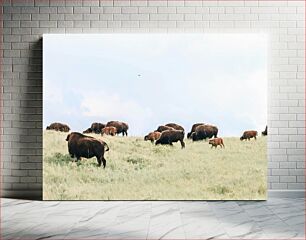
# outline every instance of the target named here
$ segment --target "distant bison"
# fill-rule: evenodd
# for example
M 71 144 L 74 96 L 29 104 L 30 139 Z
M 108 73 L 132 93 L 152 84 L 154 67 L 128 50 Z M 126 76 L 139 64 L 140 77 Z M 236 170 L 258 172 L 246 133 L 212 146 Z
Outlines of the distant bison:
M 267 126 L 266 125 L 264 132 L 263 130 L 262 135 L 263 136 L 267 136 L 268 134 L 267 130 L 268 131 Z
M 219 144 L 221 148 L 224 147 L 225 147 L 223 141 L 223 139 L 221 138 L 213 138 L 215 139 L 211 139 L 209 140 L 209 144 L 213 145 L 211 147 L 211 148 L 213 147 L 217 148 L 217 147 Z
M 92 133 L 93 132 L 91 128 L 89 128 L 84 131 L 82 132 L 85 133 Z
M 201 125 L 205 125 L 205 123 L 197 123 L 193 124 L 190 132 L 188 133 L 187 134 L 187 138 L 190 139 L 193 132 L 195 132 L 196 127 L 200 126 Z
M 59 123 L 53 123 L 46 127 L 46 130 L 52 130 L 64 132 L 69 132 L 70 130 L 69 126 L 65 124 Z
M 160 127 L 159 125 L 156 131 L 158 132 L 162 132 L 168 130 L 175 130 L 173 127 L 161 125 Z
M 173 123 L 169 123 L 164 126 L 171 127 L 176 130 L 180 130 L 185 131 L 183 127 L 177 124 Z
M 93 133 L 99 134 L 103 131 L 102 130 L 105 126 L 105 124 L 96 122 L 94 123 L 92 123 L 91 128 L 91 129 Z
M 159 138 L 155 143 L 156 145 L 160 144 L 164 145 L 165 144 L 174 145 L 171 143 L 180 141 L 182 149 L 183 148 L 185 147 L 185 144 L 183 140 L 184 138 L 184 131 L 180 130 L 166 130 L 162 132 L 160 137 Z
M 250 131 L 245 131 L 243 134 L 240 138 L 241 142 L 243 140 L 251 140 L 249 139 L 254 138 L 256 141 L 256 136 L 258 135 L 257 131 L 253 130 L 248 130 Z
M 123 122 L 115 121 L 111 121 L 106 124 L 106 127 L 115 127 L 116 129 L 117 134 L 123 133 L 121 134 L 124 136 L 128 136 L 128 133 L 127 132 L 129 128 L 128 124 L 127 124 Z
M 154 131 L 155 132 L 150 132 L 149 134 L 144 137 L 144 138 L 145 141 L 150 140 L 153 144 L 154 142 L 154 141 L 160 138 L 161 134 L 160 132 Z
M 100 134 L 104 135 L 102 134 L 108 135 L 115 136 L 117 132 L 117 129 L 115 127 L 109 126 L 111 127 L 106 127 L 102 129 L 102 133 Z
M 89 158 L 96 157 L 98 162 L 98 164 L 100 167 L 102 162 L 103 164 L 104 169 L 106 165 L 106 161 L 104 157 L 104 153 L 105 151 L 109 151 L 109 148 L 107 144 L 101 140 L 92 137 L 86 136 L 80 133 L 76 132 L 71 132 L 73 133 L 68 134 L 66 140 L 67 142 L 68 140 L 68 150 L 71 157 L 76 157 L 78 162 L 82 158 L 80 157 Z
M 190 137 L 191 137 L 193 141 L 205 140 L 213 137 L 217 139 L 218 129 L 216 126 L 208 125 L 200 125 L 195 128 L 195 132 L 192 133 Z

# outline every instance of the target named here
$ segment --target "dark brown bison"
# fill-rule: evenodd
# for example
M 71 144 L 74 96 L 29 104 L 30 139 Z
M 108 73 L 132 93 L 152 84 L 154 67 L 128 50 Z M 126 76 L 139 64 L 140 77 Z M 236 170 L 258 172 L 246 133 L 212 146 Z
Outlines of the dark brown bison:
M 124 136 L 128 136 L 127 129 L 128 131 L 129 127 L 128 124 L 127 124 L 123 122 L 115 121 L 111 121 L 106 124 L 106 127 L 110 127 L 111 126 L 116 128 L 117 132 L 117 134 L 123 133 L 121 134 Z
M 197 123 L 193 124 L 190 132 L 188 133 L 187 134 L 187 138 L 190 139 L 193 132 L 195 132 L 196 127 L 200 126 L 201 125 L 205 125 L 205 123 Z
M 144 138 L 145 141 L 150 140 L 153 144 L 155 140 L 159 139 L 159 138 L 161 135 L 161 133 L 156 131 L 152 132 L 149 133 L 149 134 L 144 137 Z
M 160 132 L 161 132 L 168 130 L 176 130 L 174 128 L 167 126 L 162 125 L 158 127 L 155 131 Z
M 68 149 L 69 153 L 72 158 L 76 157 L 77 161 L 78 161 L 82 158 L 80 157 L 89 158 L 96 157 L 98 162 L 98 164 L 100 167 L 102 162 L 103 164 L 104 169 L 106 165 L 106 161 L 104 157 L 104 153 L 105 151 L 109 151 L 109 148 L 107 144 L 101 140 L 92 137 L 86 136 L 80 133 L 76 132 L 71 132 L 73 133 L 68 134 L 66 140 L 67 142 L 68 140 Z
M 117 132 L 117 129 L 116 128 L 111 126 L 112 127 L 106 127 L 102 129 L 102 134 L 101 132 L 102 136 L 104 134 L 108 135 L 115 136 Z
M 213 147 L 217 148 L 217 147 L 219 144 L 221 148 L 224 147 L 225 147 L 223 141 L 223 139 L 221 138 L 213 138 L 215 139 L 211 139 L 209 140 L 209 144 L 213 145 L 211 147 L 211 148 Z
M 82 132 L 85 133 L 92 133 L 93 132 L 91 128 L 89 128 L 84 131 Z
M 165 144 L 174 145 L 171 143 L 180 141 L 182 149 L 183 148 L 185 147 L 184 138 L 184 131 L 180 130 L 166 130 L 162 132 L 158 140 L 157 139 L 155 143 L 156 145 L 160 144 L 164 145 Z
M 171 127 L 176 130 L 180 130 L 185 131 L 183 127 L 177 124 L 173 123 L 169 123 L 164 126 Z
M 92 123 L 91 128 L 91 129 L 93 133 L 99 134 L 103 131 L 102 130 L 105 126 L 105 124 L 96 122 L 94 123 Z
M 216 126 L 208 125 L 200 125 L 195 128 L 195 132 L 192 133 L 190 137 L 191 137 L 193 141 L 205 140 L 213 137 L 217 139 L 218 129 Z
M 245 131 L 243 134 L 240 138 L 241 142 L 243 140 L 251 140 L 249 139 L 254 138 L 256 141 L 256 136 L 258 135 L 257 131 L 253 130 L 248 130 L 250 131 Z
M 268 134 L 267 130 L 268 132 L 268 129 L 266 125 L 264 132 L 263 130 L 262 135 L 263 136 L 267 136 Z
M 46 130 L 52 130 L 64 132 L 69 132 L 70 130 L 69 126 L 65 124 L 59 123 L 53 123 L 46 127 Z

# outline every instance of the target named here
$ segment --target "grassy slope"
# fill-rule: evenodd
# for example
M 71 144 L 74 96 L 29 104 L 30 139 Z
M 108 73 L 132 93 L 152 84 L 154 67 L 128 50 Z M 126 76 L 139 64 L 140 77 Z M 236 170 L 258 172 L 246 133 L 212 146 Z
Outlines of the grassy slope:
M 241 199 L 266 199 L 266 175 L 267 169 L 266 146 L 266 137 L 259 137 L 257 141 L 253 140 L 242 142 L 237 138 L 224 138 L 225 149 L 211 149 L 207 142 L 192 142 L 186 139 L 186 148 L 182 150 L 179 143 L 174 144 L 174 147 L 166 146 L 156 146 L 135 137 L 103 137 L 111 149 L 105 155 L 108 164 L 105 169 L 97 167 L 97 162 L 95 158 L 82 160 L 80 164 L 72 162 L 68 154 L 66 138 L 67 134 L 51 131 L 44 131 L 44 137 L 43 188 L 45 200 L 62 199 L 70 200 L 77 199 L 87 199 L 98 200 L 102 199 L 121 200 L 142 200 L 146 199 L 159 200 L 188 200 Z M 98 134 L 93 137 L 102 138 Z

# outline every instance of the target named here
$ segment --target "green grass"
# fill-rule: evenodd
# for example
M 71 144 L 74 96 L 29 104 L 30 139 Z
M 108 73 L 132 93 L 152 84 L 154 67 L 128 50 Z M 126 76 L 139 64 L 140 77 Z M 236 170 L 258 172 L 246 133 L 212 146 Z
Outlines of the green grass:
M 105 169 L 98 167 L 96 158 L 88 159 L 82 159 L 79 163 L 73 162 L 68 153 L 67 143 L 65 139 L 68 133 L 63 133 L 51 131 L 44 131 L 43 182 L 43 194 L 45 200 L 220 200 L 228 199 L 253 200 L 266 199 L 267 166 L 266 147 L 266 137 L 258 137 L 257 141 L 241 141 L 237 138 L 224 138 L 225 149 L 211 149 L 209 143 L 204 141 L 196 142 L 185 140 L 186 148 L 181 150 L 180 143 L 175 143 L 173 147 L 169 146 L 156 146 L 137 137 L 103 137 L 104 141 L 109 145 L 110 151 L 105 153 L 107 164 Z M 99 135 L 92 134 L 97 138 L 103 138 Z

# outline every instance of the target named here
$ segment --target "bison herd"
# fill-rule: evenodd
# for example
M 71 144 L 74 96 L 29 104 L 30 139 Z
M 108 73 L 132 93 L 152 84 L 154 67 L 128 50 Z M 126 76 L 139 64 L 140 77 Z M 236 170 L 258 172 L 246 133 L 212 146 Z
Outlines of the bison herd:
M 68 143 L 68 151 L 71 157 L 77 159 L 77 161 L 81 159 L 81 157 L 88 158 L 96 157 L 100 167 L 103 164 L 104 169 L 106 165 L 106 161 L 103 154 L 110 149 L 104 141 L 76 132 L 71 132 L 66 139 Z M 174 123 L 170 123 L 158 126 L 155 130 L 147 134 L 144 138 L 145 141 L 150 141 L 156 145 L 172 145 L 176 142 L 180 142 L 181 148 L 185 148 L 184 135 L 185 137 L 185 131 L 183 127 Z M 222 138 L 218 137 L 218 128 L 212 125 L 203 123 L 196 123 L 192 125 L 191 131 L 187 135 L 187 139 L 191 139 L 193 141 L 197 141 L 209 139 L 209 143 L 211 148 L 219 146 L 223 149 L 225 147 Z M 122 133 L 122 136 L 128 136 L 127 132 L 129 128 L 128 124 L 118 121 L 110 121 L 105 124 L 96 122 L 91 124 L 91 126 L 82 133 L 91 133 L 114 136 Z M 49 126 L 47 126 L 46 130 L 52 130 L 64 132 L 69 132 L 70 130 L 68 125 L 60 123 L 53 123 Z M 243 133 L 239 140 L 249 140 L 252 138 L 256 139 L 258 132 L 254 130 L 243 131 Z M 268 134 L 267 125 L 265 129 L 262 133 L 263 137 Z

